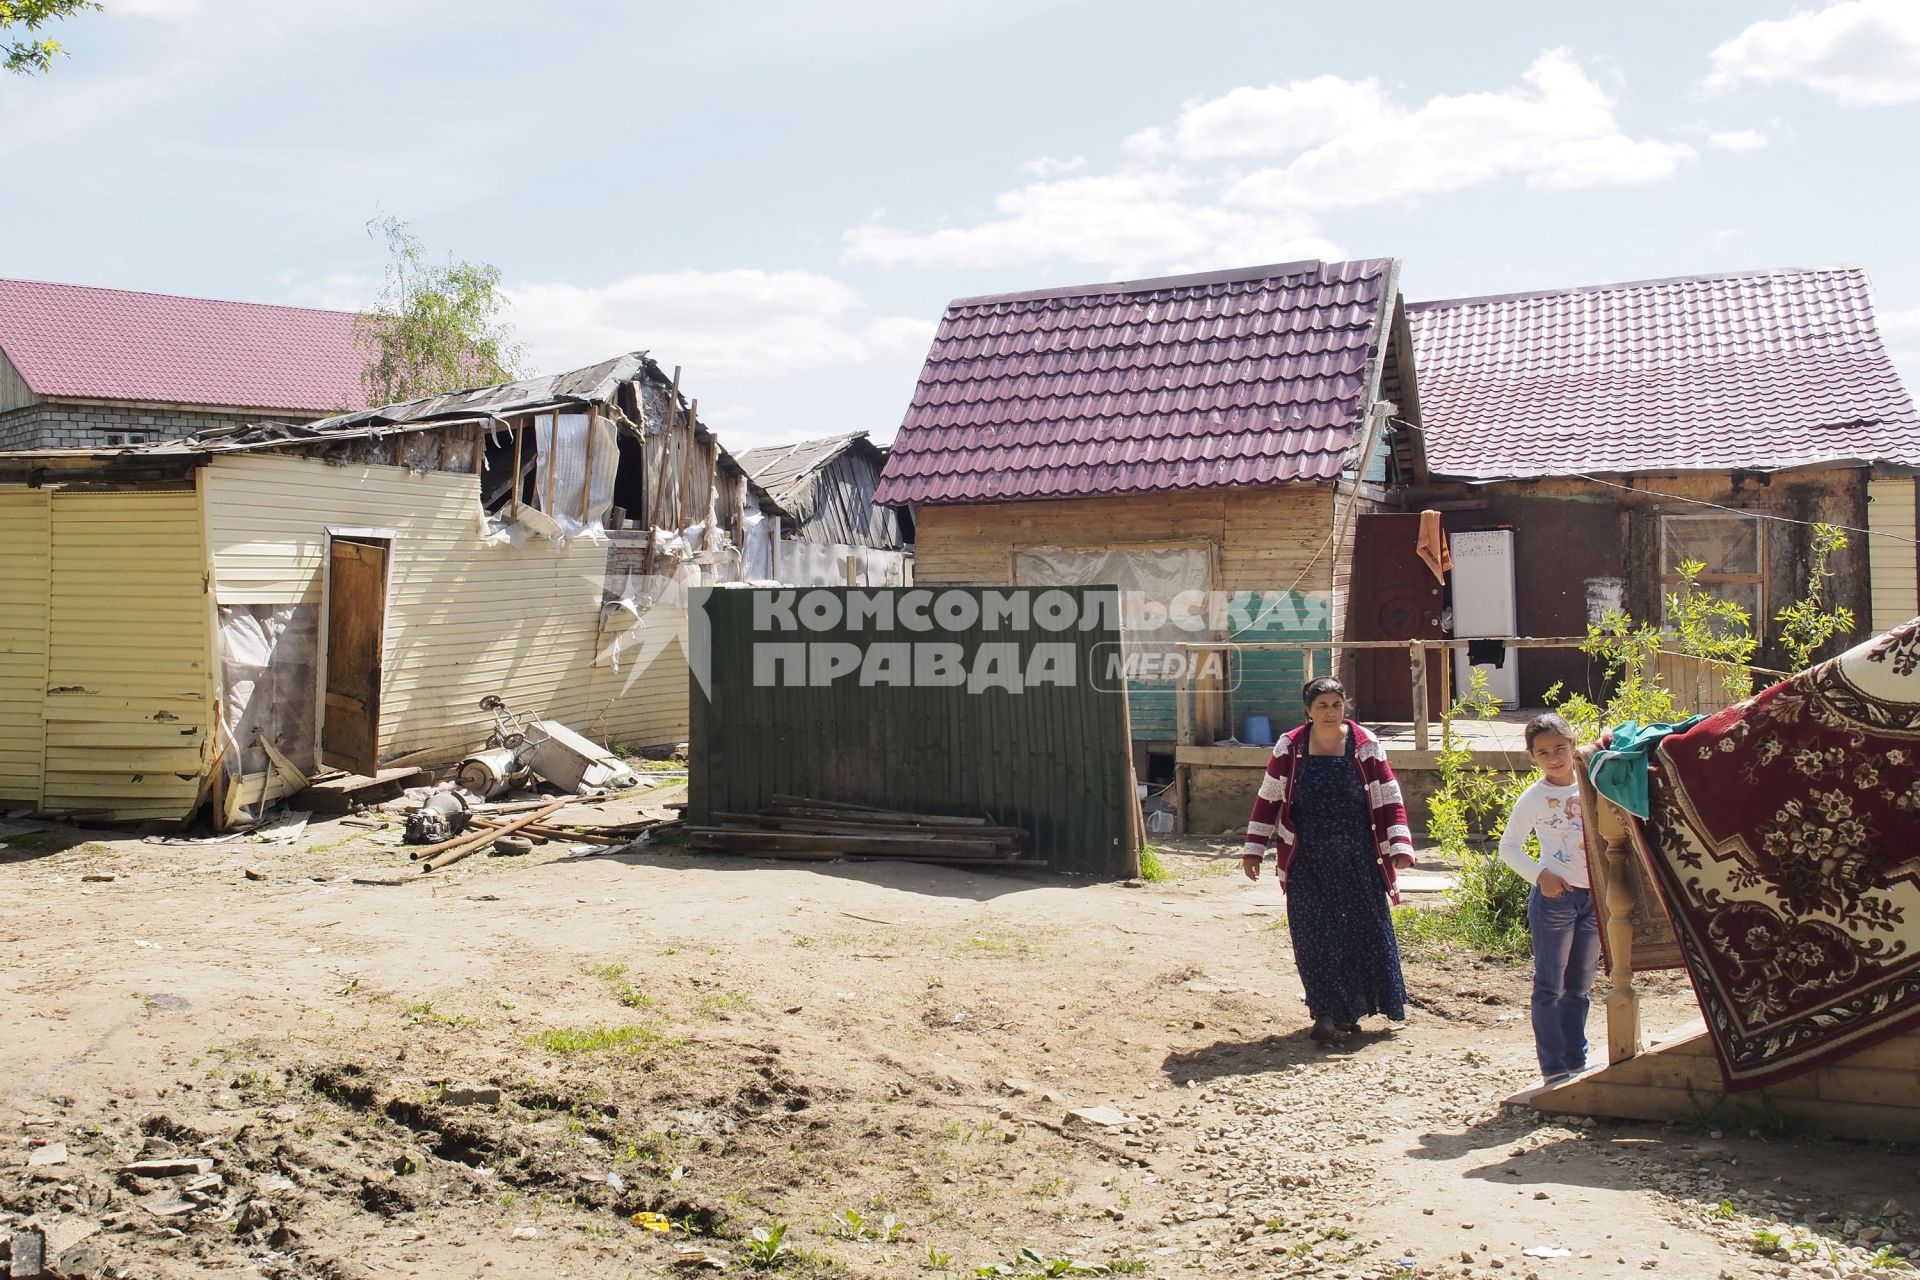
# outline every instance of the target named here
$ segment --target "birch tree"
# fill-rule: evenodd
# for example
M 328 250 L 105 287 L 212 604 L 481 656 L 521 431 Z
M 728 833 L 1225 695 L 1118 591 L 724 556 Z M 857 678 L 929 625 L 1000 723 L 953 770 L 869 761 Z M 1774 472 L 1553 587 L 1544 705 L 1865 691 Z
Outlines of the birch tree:
M 421 243 L 401 219 L 385 214 L 367 223 L 369 237 L 385 241 L 389 258 L 377 306 L 355 319 L 355 340 L 364 357 L 361 380 L 369 405 L 377 406 L 516 379 L 524 354 L 502 317 L 508 303 L 499 288 L 501 270 L 490 264 L 455 261 L 450 255 L 443 264 L 429 261 Z

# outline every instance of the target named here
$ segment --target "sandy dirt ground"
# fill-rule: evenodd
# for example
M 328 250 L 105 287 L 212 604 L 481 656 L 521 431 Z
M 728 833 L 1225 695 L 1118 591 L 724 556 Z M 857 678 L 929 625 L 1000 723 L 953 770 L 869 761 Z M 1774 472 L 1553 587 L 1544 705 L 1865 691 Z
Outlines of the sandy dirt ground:
M 888 864 L 791 864 L 696 857 L 670 847 L 606 856 L 473 857 L 437 875 L 412 877 L 395 834 L 316 822 L 296 844 L 166 844 L 60 827 L 0 844 L 0 1240 L 37 1223 L 59 1274 L 126 1277 L 627 1276 L 751 1272 L 863 1277 L 1075 1274 L 1073 1266 L 1144 1276 L 1728 1276 L 1894 1274 L 1917 1236 L 1913 1153 L 1706 1118 L 1693 1125 L 1552 1122 L 1501 1102 L 1533 1081 L 1524 967 L 1465 956 L 1410 958 L 1411 1019 L 1332 1053 L 1311 1044 L 1273 881 L 1245 882 L 1229 847 L 1189 843 L 1165 854 L 1174 880 L 1134 886 Z M 1683 982 L 1652 981 L 1646 1020 L 1656 1030 L 1694 1016 Z

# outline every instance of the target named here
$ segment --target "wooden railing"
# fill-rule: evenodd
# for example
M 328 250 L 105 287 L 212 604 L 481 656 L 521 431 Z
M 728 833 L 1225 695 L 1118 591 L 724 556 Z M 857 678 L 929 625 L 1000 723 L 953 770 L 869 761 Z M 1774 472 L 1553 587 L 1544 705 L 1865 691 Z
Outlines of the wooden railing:
M 1288 651 L 1303 654 L 1304 681 L 1315 677 L 1317 654 L 1330 651 L 1400 649 L 1409 654 L 1415 749 L 1425 752 L 1431 748 L 1431 718 L 1428 708 L 1429 650 L 1462 650 L 1479 641 L 1457 638 L 1406 641 L 1378 640 L 1231 642 L 1200 641 L 1179 643 L 1182 652 Z M 1654 657 L 1654 672 L 1688 713 L 1712 713 L 1735 701 L 1725 690 L 1723 676 L 1732 663 L 1659 649 Z M 1193 664 L 1183 664 L 1175 688 L 1176 744 L 1181 746 L 1204 745 L 1220 739 L 1227 722 L 1225 698 L 1230 690 L 1208 678 L 1197 686 L 1188 668 Z M 1499 640 L 1508 649 L 1581 649 L 1589 641 L 1584 637 L 1512 637 Z M 1760 677 L 1784 678 L 1788 673 L 1751 665 L 1746 669 Z
M 1407 641 L 1379 640 L 1232 642 L 1182 642 L 1177 647 L 1184 652 L 1223 652 L 1278 651 L 1303 653 L 1305 681 L 1315 677 L 1317 653 L 1350 650 L 1405 650 L 1409 656 L 1415 749 L 1425 752 L 1431 748 L 1431 718 L 1428 708 L 1429 650 L 1466 649 L 1474 640 L 1444 638 Z M 1212 742 L 1220 736 L 1216 727 L 1225 723 L 1224 702 L 1226 688 L 1196 689 L 1187 664 L 1183 664 L 1175 688 L 1176 744 L 1183 746 Z M 1578 649 L 1588 641 L 1585 636 L 1548 638 L 1521 637 L 1504 639 L 1500 642 L 1511 649 Z M 1216 726 L 1211 736 L 1196 732 L 1196 726 Z M 1203 708 L 1197 704 L 1202 695 L 1213 703 Z

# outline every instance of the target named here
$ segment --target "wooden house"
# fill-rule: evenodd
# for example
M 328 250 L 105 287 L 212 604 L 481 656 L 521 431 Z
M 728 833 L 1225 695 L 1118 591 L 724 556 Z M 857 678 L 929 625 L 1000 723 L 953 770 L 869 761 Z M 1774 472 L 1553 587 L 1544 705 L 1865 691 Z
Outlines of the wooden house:
M 640 353 L 584 369 L 298 425 L 268 424 L 127 449 L 0 453 L 0 804 L 71 817 L 182 822 L 206 804 L 222 826 L 245 818 L 326 765 L 367 775 L 385 767 L 453 762 L 482 744 L 492 720 L 477 704 L 492 693 L 609 743 L 674 743 L 688 734 L 686 612 L 671 588 L 755 576 L 747 563 L 779 510 L 698 421 L 674 379 Z
M 1832 560 L 1825 598 L 1855 610 L 1858 637 L 1916 614 L 1915 467 L 1920 464 L 1920 418 L 1881 342 L 1864 271 L 1845 267 L 1700 276 L 1411 304 L 1408 309 L 1420 382 L 1424 455 L 1405 497 L 1409 507 L 1443 509 L 1449 532 L 1512 530 L 1511 582 L 1520 636 L 1576 636 L 1608 609 L 1623 609 L 1637 620 L 1659 620 L 1679 562 L 1703 561 L 1702 586 L 1747 608 L 1765 640 L 1754 661 L 1777 669 L 1786 665 L 1772 617 L 1806 590 L 1812 521 L 1844 526 L 1850 545 Z M 1588 691 L 1598 678 L 1577 651 L 1517 650 L 1519 704 L 1536 706 L 1553 683 Z
M 883 473 L 875 500 L 908 509 L 915 525 L 916 583 L 1038 586 L 1115 583 L 1133 599 L 1127 654 L 1116 671 L 1128 685 L 1133 740 L 1141 771 L 1167 777 L 1178 750 L 1198 758 L 1260 716 L 1276 731 L 1298 722 L 1302 650 L 1236 653 L 1218 673 L 1197 735 L 1178 728 L 1172 659 L 1184 642 L 1335 640 L 1344 634 L 1356 515 L 1386 507 L 1402 466 L 1389 419 L 1420 420 L 1395 260 L 1311 262 L 961 299 L 948 306 Z M 1231 806 L 1244 815 L 1266 748 L 1242 746 Z

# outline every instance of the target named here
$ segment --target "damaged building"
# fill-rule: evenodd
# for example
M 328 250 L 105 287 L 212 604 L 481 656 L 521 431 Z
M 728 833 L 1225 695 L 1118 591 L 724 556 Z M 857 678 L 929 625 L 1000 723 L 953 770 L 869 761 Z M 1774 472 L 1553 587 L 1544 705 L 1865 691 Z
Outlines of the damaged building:
M 654 744 L 684 740 L 689 722 L 683 587 L 768 577 L 777 506 L 698 419 L 697 406 L 651 358 L 635 352 L 584 369 L 292 425 L 241 426 L 133 448 L 44 450 L 0 455 L 0 719 L 0 802 L 76 819 L 182 822 L 206 806 L 218 827 L 244 821 L 325 768 L 369 775 L 386 767 L 451 763 L 482 744 L 493 721 L 480 699 L 498 694 L 605 743 Z

